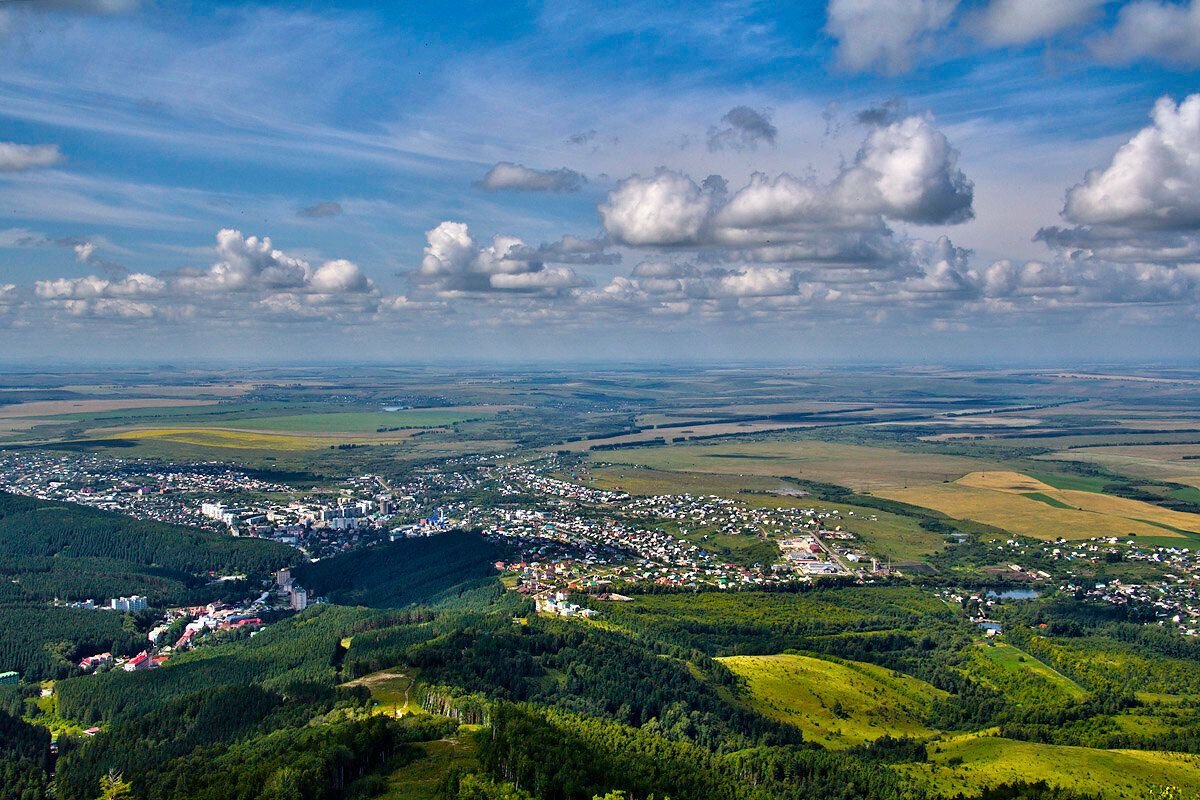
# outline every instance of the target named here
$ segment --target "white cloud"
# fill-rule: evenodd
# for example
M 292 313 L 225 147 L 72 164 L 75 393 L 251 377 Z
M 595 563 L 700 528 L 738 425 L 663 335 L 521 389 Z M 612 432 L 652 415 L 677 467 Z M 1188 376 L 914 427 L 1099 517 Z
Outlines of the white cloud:
M 1073 222 L 1090 225 L 1117 225 L 1138 228 L 1200 228 L 1200 94 L 1190 96 L 1178 105 L 1169 98 L 1162 98 L 1155 104 L 1152 114 L 1153 124 L 1143 129 L 1118 150 L 1107 168 L 1090 171 L 1083 181 L 1068 191 L 1064 215 Z
M 479 183 L 481 187 L 490 191 L 507 190 L 553 192 L 574 192 L 579 190 L 587 180 L 582 174 L 564 167 L 550 170 L 539 170 L 510 162 L 500 162 L 491 168 Z
M 53 166 L 61 162 L 63 157 L 57 145 L 31 145 L 8 142 L 0 142 L 0 172 L 13 172 Z
M 476 244 L 466 224 L 445 220 L 426 234 L 427 243 L 421 265 L 410 277 L 416 287 L 439 293 L 514 291 L 556 292 L 585 285 L 585 281 L 568 266 L 547 267 L 547 263 L 572 261 L 595 251 L 582 240 L 570 236 L 553 245 L 532 248 L 516 236 L 495 235 L 490 244 L 481 247 Z
M 1200 66 L 1200 2 L 1193 0 L 1184 3 L 1164 2 L 1157 0 L 1137 0 L 1121 8 L 1112 31 L 1093 42 L 1093 51 L 1103 60 L 1121 63 L 1145 60 L 1158 61 L 1182 67 Z
M 1045 38 L 1088 22 L 1093 19 L 1107 0 L 992 0 L 973 20 L 974 26 L 981 37 L 989 44 L 997 46 L 1018 45 Z
M 829 0 L 826 31 L 838 40 L 837 57 L 840 67 L 854 71 L 878 70 L 889 73 L 903 72 L 909 68 L 916 56 L 928 49 L 930 36 L 948 25 L 957 7 L 957 0 Z
M 660 169 L 651 177 L 645 178 L 635 175 L 620 182 L 599 207 L 605 230 L 615 239 L 626 244 L 663 246 L 697 243 L 715 203 L 712 193 L 704 190 L 688 177 L 666 169 Z
M 872 130 L 856 156 L 854 165 L 839 178 L 837 189 L 846 208 L 878 213 L 892 219 L 924 224 L 961 222 L 972 218 L 973 184 L 957 166 L 958 154 L 943 134 L 922 118 L 913 116 Z

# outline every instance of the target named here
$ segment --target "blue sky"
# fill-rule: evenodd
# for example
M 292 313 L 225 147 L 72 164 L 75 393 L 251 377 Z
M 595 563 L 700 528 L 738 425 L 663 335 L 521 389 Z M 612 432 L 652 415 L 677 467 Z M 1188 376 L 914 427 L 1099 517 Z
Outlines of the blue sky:
M 431 3 L 382 9 L 376 4 L 181 4 L 110 0 L 0 1 L 0 342 L 11 360 L 77 357 L 175 359 L 636 359 L 1052 361 L 1188 359 L 1200 332 L 1200 96 L 1200 4 L 1151 0 L 833 0 L 827 3 Z

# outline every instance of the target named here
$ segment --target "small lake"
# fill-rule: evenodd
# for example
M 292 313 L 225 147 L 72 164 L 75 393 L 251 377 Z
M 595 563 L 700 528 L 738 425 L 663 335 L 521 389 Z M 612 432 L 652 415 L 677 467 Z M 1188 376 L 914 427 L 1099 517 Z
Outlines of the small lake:
M 1029 589 L 1006 589 L 998 590 L 992 589 L 985 592 L 985 596 L 993 598 L 1003 599 L 1024 600 L 1035 599 L 1041 596 L 1037 590 Z

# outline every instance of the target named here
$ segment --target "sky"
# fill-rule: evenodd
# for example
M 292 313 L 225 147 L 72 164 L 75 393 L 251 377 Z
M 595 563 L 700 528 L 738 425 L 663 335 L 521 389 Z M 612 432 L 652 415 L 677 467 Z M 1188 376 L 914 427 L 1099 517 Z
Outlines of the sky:
M 951 363 L 1196 362 L 1200 346 L 1200 0 L 829 0 L 825 2 L 235 3 L 116 0 L 0 0 L 0 362 L 356 361 L 521 363 L 542 361 Z

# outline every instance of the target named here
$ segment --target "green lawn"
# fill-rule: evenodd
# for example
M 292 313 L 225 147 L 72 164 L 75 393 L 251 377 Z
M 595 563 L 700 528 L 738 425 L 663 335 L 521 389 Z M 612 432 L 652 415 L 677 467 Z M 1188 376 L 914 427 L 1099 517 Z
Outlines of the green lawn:
M 847 748 L 888 735 L 927 738 L 937 733 L 923 724 L 933 700 L 945 694 L 920 680 L 873 665 L 856 662 L 830 660 L 794 654 L 768 656 L 737 656 L 718 659 L 726 666 L 746 679 L 749 693 L 747 705 L 766 716 L 799 727 L 807 739 L 830 748 Z

